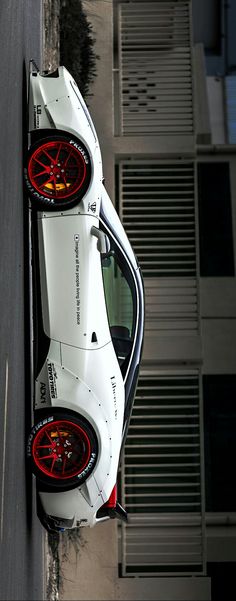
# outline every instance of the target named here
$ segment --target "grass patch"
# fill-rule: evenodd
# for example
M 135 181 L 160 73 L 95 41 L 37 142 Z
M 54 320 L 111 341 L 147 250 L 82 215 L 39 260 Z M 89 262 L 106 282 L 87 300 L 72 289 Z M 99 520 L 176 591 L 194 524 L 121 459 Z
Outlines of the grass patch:
M 94 47 L 95 40 L 93 34 L 92 26 L 89 22 L 83 9 L 81 0 L 61 0 L 60 15 L 60 64 L 62 64 L 70 71 L 77 83 L 83 96 L 87 96 L 89 92 L 89 86 L 96 76 L 96 62 L 99 57 L 95 54 Z
M 48 533 L 48 554 L 47 577 L 47 585 L 46 596 L 48 601 L 58 601 L 59 597 L 59 591 L 62 585 L 63 578 L 62 578 L 60 561 L 59 552 L 59 545 L 60 537 L 59 533 Z
M 59 593 L 63 594 L 63 582 L 64 578 L 63 569 L 63 563 L 66 563 L 70 558 L 72 548 L 74 549 L 76 560 L 82 547 L 84 547 L 85 542 L 82 537 L 80 528 L 72 528 L 74 529 L 69 529 L 62 533 L 47 533 L 48 541 L 48 565 L 47 570 L 48 574 L 47 579 L 47 601 L 59 601 Z

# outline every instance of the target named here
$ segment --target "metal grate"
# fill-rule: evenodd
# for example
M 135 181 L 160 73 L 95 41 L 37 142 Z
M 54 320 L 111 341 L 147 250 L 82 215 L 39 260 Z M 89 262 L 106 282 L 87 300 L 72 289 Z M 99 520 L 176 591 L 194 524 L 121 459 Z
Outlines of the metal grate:
M 182 278 L 187 276 L 192 278 L 196 276 L 195 208 L 194 171 L 194 164 L 190 162 L 168 162 L 153 160 L 134 160 L 120 163 L 120 212 L 124 226 L 140 263 L 144 277 L 157 277 L 166 278 L 175 277 Z
M 129 513 L 129 524 L 122 527 L 123 559 L 123 575 L 153 575 L 157 573 L 199 573 L 203 571 L 202 507 L 201 472 L 200 413 L 199 373 L 195 371 L 178 374 L 168 372 L 157 375 L 144 375 L 140 377 L 123 457 L 122 471 L 123 501 Z
M 146 309 L 145 313 L 146 317 L 145 328 L 146 332 L 158 330 L 159 336 L 171 331 L 171 336 L 190 335 L 198 334 L 199 330 L 198 290 L 196 278 L 174 279 L 158 278 L 145 278 L 144 282 L 145 290 Z
M 190 5 L 189 0 L 168 1 L 164 0 L 154 1 L 145 2 L 138 1 L 130 2 L 120 2 L 118 19 L 119 27 L 119 61 L 118 66 L 120 94 L 120 135 L 139 135 L 176 134 L 180 135 L 193 134 L 193 106 L 191 58 Z

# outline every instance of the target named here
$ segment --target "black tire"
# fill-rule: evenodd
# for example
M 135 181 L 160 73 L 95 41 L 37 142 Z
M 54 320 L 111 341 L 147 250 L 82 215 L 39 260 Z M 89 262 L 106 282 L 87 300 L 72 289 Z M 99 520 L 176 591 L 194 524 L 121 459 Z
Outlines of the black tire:
M 39 413 L 39 420 L 33 427 L 28 438 L 27 445 L 27 457 L 30 463 L 31 470 L 35 475 L 39 483 L 48 490 L 60 491 L 67 490 L 80 486 L 88 477 L 95 467 L 98 455 L 98 444 L 96 435 L 94 430 L 90 423 L 82 416 L 72 411 L 61 408 L 51 408 Z
M 27 158 L 27 164 L 24 170 L 24 177 L 26 188 L 32 203 L 32 207 L 38 210 L 57 211 L 69 209 L 78 204 L 85 194 L 89 186 L 91 178 L 91 161 L 88 151 L 82 142 L 72 136 L 57 133 L 53 135 L 48 135 L 36 141 L 30 148 Z M 66 167 L 65 163 L 69 152 L 71 152 L 69 167 Z M 57 150 L 61 144 L 60 158 L 57 158 Z M 45 155 L 45 151 L 50 150 L 50 155 Z M 44 173 L 39 170 L 44 169 Z M 40 156 L 40 162 L 37 161 Z

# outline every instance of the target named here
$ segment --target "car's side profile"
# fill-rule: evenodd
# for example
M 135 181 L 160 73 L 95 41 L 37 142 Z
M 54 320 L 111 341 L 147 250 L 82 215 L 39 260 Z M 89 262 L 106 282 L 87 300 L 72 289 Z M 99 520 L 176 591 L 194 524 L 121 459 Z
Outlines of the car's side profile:
M 142 278 L 139 267 L 122 225 L 103 184 L 102 159 L 96 132 L 84 101 L 73 78 L 64 67 L 60 67 L 53 73 L 40 73 L 31 60 L 29 83 L 29 149 L 25 169 L 25 181 L 32 219 L 34 371 L 34 424 L 27 440 L 27 455 L 37 482 L 39 516 L 46 528 L 55 530 L 83 525 L 92 526 L 98 522 L 116 516 L 125 517 L 125 512 L 117 502 L 116 485 L 120 455 L 130 417 L 140 362 L 144 327 L 144 302 Z

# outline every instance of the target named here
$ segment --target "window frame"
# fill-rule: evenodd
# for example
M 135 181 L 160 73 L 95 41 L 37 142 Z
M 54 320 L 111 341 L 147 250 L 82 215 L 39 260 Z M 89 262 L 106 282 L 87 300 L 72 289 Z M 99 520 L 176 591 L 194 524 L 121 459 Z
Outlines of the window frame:
M 108 237 L 110 244 L 110 251 L 105 255 L 101 255 L 101 268 L 103 273 L 104 266 L 103 268 L 102 263 L 105 257 L 113 256 L 115 261 L 119 268 L 122 274 L 125 279 L 131 293 L 133 313 L 132 318 L 132 328 L 130 338 L 131 342 L 131 346 L 129 351 L 120 367 L 123 379 L 126 377 L 128 370 L 135 342 L 135 337 L 137 321 L 137 302 L 136 285 L 134 277 L 132 271 L 129 266 L 128 262 L 124 254 L 118 245 L 114 237 L 109 230 L 104 227 L 104 223 L 100 223 L 101 228 Z M 104 294 L 106 305 L 107 315 L 109 327 L 111 335 L 112 344 L 118 360 L 118 357 L 115 346 L 113 340 L 109 318 L 109 314 L 107 306 L 106 289 L 105 290 L 104 277 L 103 280 Z

